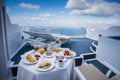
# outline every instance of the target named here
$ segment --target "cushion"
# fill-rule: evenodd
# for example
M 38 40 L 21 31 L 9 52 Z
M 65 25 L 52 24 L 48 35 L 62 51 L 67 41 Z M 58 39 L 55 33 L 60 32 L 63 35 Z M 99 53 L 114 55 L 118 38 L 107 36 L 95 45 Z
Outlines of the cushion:
M 96 54 L 90 54 L 86 55 L 83 55 L 84 60 L 87 60 L 96 58 Z
M 105 76 L 106 74 L 109 70 L 109 68 L 103 64 L 98 60 L 92 60 L 90 61 L 85 61 L 89 64 L 92 64 L 97 68 L 103 73 L 104 73 Z
M 80 66 L 82 63 L 82 58 L 75 58 L 75 66 Z
M 109 78 L 111 78 L 115 76 L 117 74 L 112 71 L 109 76 Z

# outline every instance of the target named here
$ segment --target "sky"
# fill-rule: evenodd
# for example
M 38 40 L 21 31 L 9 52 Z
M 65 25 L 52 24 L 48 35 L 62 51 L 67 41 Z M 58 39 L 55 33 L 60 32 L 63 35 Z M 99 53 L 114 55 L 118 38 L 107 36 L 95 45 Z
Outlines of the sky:
M 120 24 L 120 0 L 6 0 L 6 6 L 7 12 L 9 16 L 11 21 L 13 24 L 17 24 L 20 26 L 33 26 L 37 27 L 41 26 L 58 27 L 104 27 L 119 26 Z

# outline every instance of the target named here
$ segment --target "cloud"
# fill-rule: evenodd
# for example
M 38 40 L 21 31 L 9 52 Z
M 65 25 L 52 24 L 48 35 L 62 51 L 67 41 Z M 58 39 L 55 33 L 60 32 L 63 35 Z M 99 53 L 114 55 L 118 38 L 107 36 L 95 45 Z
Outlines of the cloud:
M 74 19 L 67 17 L 69 16 L 64 17 L 58 16 L 60 17 L 55 18 L 57 17 L 53 17 L 51 20 L 51 18 L 41 17 L 43 18 L 33 17 L 25 17 L 15 18 L 11 18 L 12 23 L 17 24 L 21 26 L 35 26 L 33 27 L 38 26 L 49 26 L 54 27 L 52 26 L 58 27 L 62 27 L 60 26 L 65 27 L 75 27 L 73 28 L 77 27 L 75 28 L 82 27 L 104 27 L 119 26 L 120 24 L 120 20 L 116 19 L 82 19 L 78 18 L 73 20 Z
M 47 21 L 48 23 L 48 19 L 47 18 L 43 18 L 29 17 L 19 17 L 15 18 L 10 18 L 12 23 L 14 24 L 18 24 L 20 26 L 35 26 L 33 27 L 38 26 L 43 26 Z
M 102 17 L 106 17 L 120 15 L 120 4 L 118 3 L 110 3 L 103 0 L 69 0 L 66 5 L 65 8 L 71 9 L 70 15 L 89 15 Z
M 40 16 L 45 17 L 50 17 L 54 16 L 54 14 L 47 12 L 49 13 L 41 13 Z
M 89 4 L 86 3 L 85 0 L 70 0 L 67 2 L 67 6 L 66 4 L 65 8 L 76 9 L 84 9 L 88 8 Z
M 62 14 L 66 12 L 64 11 L 60 11 L 61 12 L 58 12 Z
M 33 9 L 37 10 L 41 7 L 39 5 L 35 5 L 26 3 L 21 3 L 19 4 L 18 5 L 18 6 L 24 8 L 29 9 Z

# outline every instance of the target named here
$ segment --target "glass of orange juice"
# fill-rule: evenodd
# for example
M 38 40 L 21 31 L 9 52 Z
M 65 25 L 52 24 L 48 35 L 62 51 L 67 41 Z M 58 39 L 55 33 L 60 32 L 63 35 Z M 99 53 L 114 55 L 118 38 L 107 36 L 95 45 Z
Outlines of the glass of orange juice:
M 46 51 L 45 50 L 44 48 L 40 48 L 39 50 L 40 54 L 42 54 Z
M 55 47 L 54 50 L 55 52 L 59 52 L 60 51 L 60 47 Z

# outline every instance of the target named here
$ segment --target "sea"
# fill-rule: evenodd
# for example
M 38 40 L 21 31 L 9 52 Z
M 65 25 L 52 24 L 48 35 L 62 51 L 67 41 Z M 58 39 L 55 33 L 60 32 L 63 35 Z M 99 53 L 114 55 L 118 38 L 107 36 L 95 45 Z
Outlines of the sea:
M 37 32 L 46 33 L 50 33 L 59 34 L 71 36 L 84 35 L 86 34 L 86 28 L 81 28 L 83 27 L 78 28 L 70 27 L 29 27 L 29 30 Z

